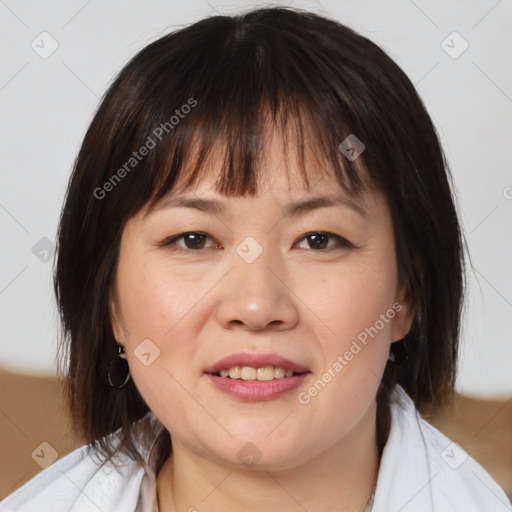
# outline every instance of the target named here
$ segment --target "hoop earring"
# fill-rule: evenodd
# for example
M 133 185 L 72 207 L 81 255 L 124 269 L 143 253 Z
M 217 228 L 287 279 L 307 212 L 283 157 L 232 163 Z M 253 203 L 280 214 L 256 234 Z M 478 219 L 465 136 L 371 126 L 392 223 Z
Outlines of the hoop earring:
M 119 353 L 111 360 L 109 364 L 107 373 L 108 381 L 111 387 L 116 389 L 120 389 L 125 386 L 130 379 L 130 374 L 129 367 L 124 349 L 125 348 L 119 345 Z
M 390 349 L 388 359 L 398 366 L 402 366 L 409 358 L 409 347 L 404 335 L 402 339 L 392 343 Z

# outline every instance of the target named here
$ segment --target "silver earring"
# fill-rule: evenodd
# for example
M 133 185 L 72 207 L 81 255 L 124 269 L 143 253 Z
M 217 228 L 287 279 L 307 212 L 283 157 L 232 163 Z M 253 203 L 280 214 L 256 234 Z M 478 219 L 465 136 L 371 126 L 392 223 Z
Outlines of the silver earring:
M 116 389 L 120 389 L 126 385 L 130 378 L 130 374 L 129 367 L 124 349 L 125 348 L 119 345 L 119 353 L 110 361 L 107 374 L 108 380 L 110 386 Z

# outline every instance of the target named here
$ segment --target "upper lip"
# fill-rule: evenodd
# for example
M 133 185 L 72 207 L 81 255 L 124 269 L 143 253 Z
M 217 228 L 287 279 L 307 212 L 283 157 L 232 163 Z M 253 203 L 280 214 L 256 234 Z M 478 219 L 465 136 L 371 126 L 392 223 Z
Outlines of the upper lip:
M 223 369 L 228 369 L 234 366 L 245 366 L 257 368 L 260 368 L 268 366 L 279 367 L 291 370 L 297 373 L 309 371 L 308 369 L 293 361 L 273 353 L 262 354 L 240 353 L 234 353 L 219 360 L 212 365 L 206 368 L 203 372 L 211 374 L 220 372 Z

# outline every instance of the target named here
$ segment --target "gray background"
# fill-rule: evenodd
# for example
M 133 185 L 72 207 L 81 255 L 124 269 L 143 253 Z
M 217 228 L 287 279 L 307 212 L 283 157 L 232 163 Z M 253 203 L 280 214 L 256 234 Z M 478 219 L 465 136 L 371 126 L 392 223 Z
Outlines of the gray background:
M 72 164 L 87 126 L 106 87 L 126 61 L 148 43 L 171 30 L 211 14 L 239 12 L 251 7 L 270 5 L 264 2 L 166 1 L 30 1 L 0 0 L 0 36 L 3 49 L 0 73 L 0 151 L 1 159 L 0 220 L 2 255 L 0 270 L 0 364 L 8 369 L 39 374 L 54 374 L 58 323 L 52 291 L 52 251 L 59 214 Z M 512 394 L 511 362 L 512 276 L 510 262 L 512 258 L 512 178 L 510 167 L 512 148 L 512 68 L 510 60 L 512 45 L 512 2 L 508 0 L 436 1 L 405 0 L 379 1 L 275 2 L 271 5 L 290 5 L 313 10 L 346 23 L 384 48 L 416 85 L 439 131 L 456 183 L 461 214 L 473 263 L 462 342 L 458 390 L 475 396 L 503 397 Z

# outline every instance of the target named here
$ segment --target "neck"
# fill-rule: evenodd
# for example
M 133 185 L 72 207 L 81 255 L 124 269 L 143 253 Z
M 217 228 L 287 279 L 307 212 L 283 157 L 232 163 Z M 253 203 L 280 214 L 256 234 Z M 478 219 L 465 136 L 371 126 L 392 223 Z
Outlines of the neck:
M 157 477 L 157 489 L 160 512 L 189 511 L 207 509 L 213 512 L 232 510 L 259 512 L 278 510 L 285 512 L 296 512 L 301 509 L 313 512 L 324 512 L 341 509 L 346 512 L 363 512 L 376 482 L 379 464 L 375 424 L 377 404 L 373 403 L 349 434 L 328 449 L 302 464 L 286 470 L 274 471 L 260 470 L 255 466 L 249 469 L 232 466 L 217 460 L 204 458 L 174 440 L 172 454 L 163 465 Z

